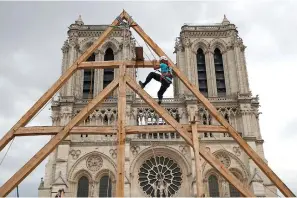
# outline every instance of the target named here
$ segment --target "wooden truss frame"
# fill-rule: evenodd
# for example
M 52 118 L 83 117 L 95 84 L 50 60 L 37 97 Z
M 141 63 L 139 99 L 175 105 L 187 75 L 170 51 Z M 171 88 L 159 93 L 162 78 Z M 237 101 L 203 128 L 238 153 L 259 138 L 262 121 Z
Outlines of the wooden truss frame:
M 199 91 L 169 58 L 169 65 L 173 70 L 175 74 L 196 97 L 209 111 L 222 126 L 204 126 L 198 125 L 195 121 L 185 125 L 179 123 L 163 108 L 132 79 L 126 73 L 126 68 L 133 67 L 145 67 L 149 68 L 153 67 L 152 63 L 147 61 L 119 61 L 85 62 L 90 55 L 97 49 L 110 34 L 115 26 L 119 25 L 121 19 L 128 21 L 131 26 L 154 51 L 159 56 L 167 56 L 161 49 L 142 29 L 128 14 L 124 9 L 123 11 L 113 22 L 100 36 L 66 71 L 52 86 L 25 114 L 4 136 L 0 141 L 0 151 L 16 136 L 41 135 L 53 135 L 50 141 L 42 148 L 18 171 L 0 188 L 0 197 L 6 196 L 52 152 L 69 134 L 110 134 L 114 133 L 111 127 L 77 127 L 79 123 L 92 113 L 96 106 L 101 102 L 113 91 L 119 87 L 118 106 L 118 120 L 117 127 L 118 143 L 117 166 L 116 189 L 116 197 L 124 197 L 124 183 L 125 139 L 127 134 L 177 131 L 192 148 L 193 146 L 196 164 L 196 171 L 197 197 L 201 196 L 203 192 L 201 179 L 199 154 L 211 165 L 244 196 L 249 197 L 254 197 L 254 194 L 250 191 L 249 187 L 245 186 L 212 154 L 199 144 L 198 133 L 208 131 L 220 133 L 229 133 L 247 154 L 284 195 L 288 197 L 296 196 L 269 167 L 263 160 L 242 138 L 237 131 L 233 128 L 207 99 Z M 88 68 L 119 68 L 119 76 L 115 79 L 93 99 L 64 127 L 24 127 L 32 118 L 53 96 L 77 70 Z M 125 126 L 126 90 L 126 84 L 132 89 L 170 125 L 164 126 Z

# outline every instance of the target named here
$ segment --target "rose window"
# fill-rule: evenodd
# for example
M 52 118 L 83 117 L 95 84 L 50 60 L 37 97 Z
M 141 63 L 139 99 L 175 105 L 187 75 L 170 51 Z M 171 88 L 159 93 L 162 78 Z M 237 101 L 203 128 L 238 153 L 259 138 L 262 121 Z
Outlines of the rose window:
M 170 197 L 174 195 L 179 189 L 181 185 L 182 179 L 182 173 L 180 168 L 176 162 L 171 159 L 167 157 L 159 156 L 155 156 L 157 157 L 152 157 L 144 162 L 141 166 L 139 170 L 139 183 L 141 188 L 148 196 L 155 197 Z

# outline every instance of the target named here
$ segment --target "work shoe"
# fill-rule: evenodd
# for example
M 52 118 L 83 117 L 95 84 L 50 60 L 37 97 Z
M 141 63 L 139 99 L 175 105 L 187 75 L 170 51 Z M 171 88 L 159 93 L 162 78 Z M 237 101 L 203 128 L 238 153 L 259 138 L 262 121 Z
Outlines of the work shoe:
M 143 87 L 144 89 L 144 85 L 140 80 L 139 83 L 142 89 Z
M 162 100 L 160 100 L 159 99 L 158 104 L 161 105 Z

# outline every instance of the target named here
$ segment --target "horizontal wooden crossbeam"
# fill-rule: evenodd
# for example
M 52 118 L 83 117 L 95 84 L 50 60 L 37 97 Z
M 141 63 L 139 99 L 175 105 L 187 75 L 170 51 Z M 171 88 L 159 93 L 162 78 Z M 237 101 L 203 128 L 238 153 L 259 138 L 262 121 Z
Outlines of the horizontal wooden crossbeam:
M 134 68 L 132 67 L 139 68 L 153 68 L 153 66 L 159 64 L 159 61 L 120 61 L 91 61 L 89 62 L 83 62 L 78 65 L 78 69 L 96 69 L 115 68 L 119 68 L 119 65 L 124 64 L 125 64 L 127 68 Z
M 22 127 L 14 133 L 15 136 L 28 136 L 49 135 L 55 135 L 64 128 L 63 127 L 55 126 L 36 126 L 32 127 Z M 158 133 L 175 132 L 176 130 L 170 125 L 145 125 L 143 126 L 126 126 L 125 129 L 127 134 L 152 133 Z M 78 126 L 71 129 L 69 133 L 74 135 L 77 134 L 104 135 L 111 135 L 117 133 L 113 126 Z M 220 126 L 206 125 L 198 125 L 197 130 L 200 133 L 210 132 L 217 133 L 225 133 L 228 131 L 224 127 Z M 187 131 L 191 133 L 191 125 L 187 124 L 183 124 L 182 127 L 186 129 Z

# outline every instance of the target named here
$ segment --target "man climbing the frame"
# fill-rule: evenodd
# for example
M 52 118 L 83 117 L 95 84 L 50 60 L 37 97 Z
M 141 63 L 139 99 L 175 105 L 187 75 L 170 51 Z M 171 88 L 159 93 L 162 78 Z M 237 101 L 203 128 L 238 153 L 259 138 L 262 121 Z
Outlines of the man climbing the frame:
M 154 79 L 162 84 L 157 94 L 159 99 L 158 104 L 160 105 L 162 101 L 163 97 L 163 95 L 168 88 L 169 88 L 172 83 L 172 77 L 173 79 L 172 70 L 173 69 L 168 66 L 168 61 L 167 57 L 163 56 L 161 56 L 160 59 L 160 65 L 156 65 L 154 66 L 154 70 L 161 69 L 161 75 L 155 72 L 150 72 L 146 79 L 146 80 L 143 84 L 140 80 L 139 83 L 142 88 L 143 88 L 153 79 Z

